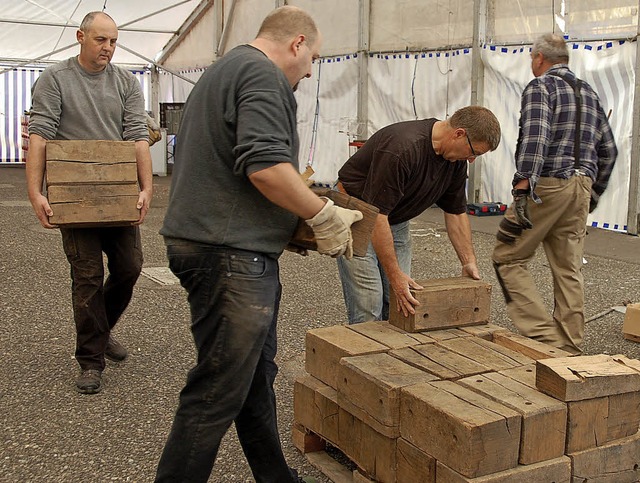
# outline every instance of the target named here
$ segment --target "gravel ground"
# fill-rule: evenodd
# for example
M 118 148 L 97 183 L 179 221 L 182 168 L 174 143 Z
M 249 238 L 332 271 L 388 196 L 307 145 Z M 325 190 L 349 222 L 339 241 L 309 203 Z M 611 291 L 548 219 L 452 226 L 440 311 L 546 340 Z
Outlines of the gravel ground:
M 136 286 L 133 300 L 116 329 L 116 336 L 129 348 L 130 358 L 122 364 L 107 362 L 102 393 L 93 396 L 79 395 L 74 388 L 78 368 L 73 358 L 75 336 L 70 299 L 69 271 L 58 232 L 41 228 L 27 202 L 23 168 L 0 168 L 0 244 L 3 248 L 0 275 L 0 408 L 0 482 L 152 482 L 155 468 L 173 418 L 179 392 L 195 357 L 189 327 L 189 315 L 184 290 L 178 285 L 163 285 L 143 276 Z M 291 444 L 290 431 L 293 420 L 293 380 L 304 371 L 304 336 L 307 329 L 347 322 L 334 260 L 312 253 L 307 259 L 286 252 L 280 261 L 284 291 L 279 322 L 279 376 L 276 382 L 282 443 L 290 465 L 325 482 L 329 482 Z M 629 300 L 640 301 L 640 239 L 594 229 L 588 239 L 585 272 L 588 318 Z M 447 238 L 438 209 L 429 210 L 412 224 L 414 243 L 413 277 L 419 279 L 459 275 L 459 265 Z M 640 359 L 640 345 L 624 340 L 621 331 L 623 315 L 612 311 L 588 323 L 585 354 L 621 353 Z M 483 277 L 493 284 L 492 322 L 511 329 L 490 262 L 497 217 L 472 218 L 475 245 Z M 167 267 L 163 242 L 158 232 L 167 202 L 169 178 L 156 178 L 154 204 L 142 228 L 145 268 Z M 224 439 L 210 481 L 220 483 L 253 482 L 233 429 Z M 551 304 L 551 280 L 543 253 L 539 253 L 530 266 L 547 301 Z

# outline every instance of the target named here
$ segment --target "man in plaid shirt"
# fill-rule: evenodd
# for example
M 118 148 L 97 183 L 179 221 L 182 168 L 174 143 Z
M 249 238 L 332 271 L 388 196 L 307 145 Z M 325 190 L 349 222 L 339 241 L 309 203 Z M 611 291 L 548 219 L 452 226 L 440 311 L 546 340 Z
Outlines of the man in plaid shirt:
M 617 150 L 611 129 L 598 97 L 590 85 L 576 77 L 568 67 L 569 53 L 563 37 L 547 33 L 535 41 L 532 50 L 532 71 L 535 76 L 522 93 L 519 137 L 515 156 L 517 169 L 513 181 L 513 201 L 500 225 L 493 255 L 494 266 L 506 300 L 509 317 L 523 335 L 579 355 L 584 334 L 584 297 L 582 265 L 587 215 L 596 208 L 599 198 L 606 188 L 617 156 Z M 542 242 L 554 280 L 554 314 L 548 313 L 527 266 Z

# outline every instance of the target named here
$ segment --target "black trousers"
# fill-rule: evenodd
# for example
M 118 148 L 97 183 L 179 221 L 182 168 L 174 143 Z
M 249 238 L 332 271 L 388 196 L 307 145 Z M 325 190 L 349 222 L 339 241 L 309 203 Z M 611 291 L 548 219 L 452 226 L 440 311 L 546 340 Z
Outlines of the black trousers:
M 141 271 L 143 260 L 139 228 L 131 226 L 121 227 L 89 228 L 61 228 L 63 246 L 71 268 L 73 310 L 77 336 L 75 357 L 82 369 L 94 369 L 103 370 L 105 365 L 104 354 L 110 332 L 130 302 L 135 284 Z M 108 278 L 104 280 L 103 252 L 107 256 Z

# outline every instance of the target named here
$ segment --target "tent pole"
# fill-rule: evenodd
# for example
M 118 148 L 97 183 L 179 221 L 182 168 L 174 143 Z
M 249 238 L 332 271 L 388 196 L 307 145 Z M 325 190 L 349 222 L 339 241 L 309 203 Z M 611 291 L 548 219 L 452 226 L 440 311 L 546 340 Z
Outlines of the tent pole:
M 630 166 L 629 193 L 627 224 L 627 233 L 637 236 L 639 234 L 640 218 L 640 123 L 640 77 L 637 70 L 640 65 L 640 47 L 639 43 L 640 35 L 640 20 L 639 18 L 636 40 L 636 69 L 633 110 L 632 140 Z
M 358 60 L 357 112 L 357 119 L 356 138 L 363 140 L 368 137 L 368 105 L 369 101 L 368 94 L 368 65 L 369 53 L 370 31 L 370 13 L 371 5 L 370 0 L 359 0 L 359 11 Z
M 490 0 L 474 0 L 473 13 L 473 37 L 472 50 L 471 97 L 470 101 L 471 105 L 478 105 L 482 106 L 484 103 L 484 68 L 481 53 L 483 44 L 486 38 L 487 14 L 487 2 Z M 469 165 L 468 193 L 467 196 L 470 203 L 478 203 L 482 201 L 482 158 L 478 158 L 474 163 Z
M 224 50 L 226 46 L 234 15 L 237 0 L 232 0 L 228 16 L 223 29 L 219 43 L 218 43 L 215 55 L 217 59 L 224 54 Z

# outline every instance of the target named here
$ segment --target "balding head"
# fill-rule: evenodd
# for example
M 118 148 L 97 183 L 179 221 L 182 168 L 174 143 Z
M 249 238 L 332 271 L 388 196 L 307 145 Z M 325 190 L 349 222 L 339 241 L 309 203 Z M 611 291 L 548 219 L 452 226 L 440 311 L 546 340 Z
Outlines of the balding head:
M 318 36 L 318 29 L 314 21 L 310 15 L 300 8 L 292 6 L 283 6 L 272 11 L 264 20 L 260 28 L 256 38 L 264 38 L 272 41 L 281 42 L 286 42 L 300 34 L 304 35 L 307 42 L 311 45 L 315 43 Z

